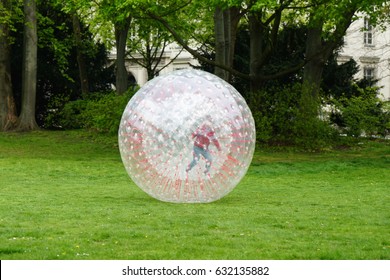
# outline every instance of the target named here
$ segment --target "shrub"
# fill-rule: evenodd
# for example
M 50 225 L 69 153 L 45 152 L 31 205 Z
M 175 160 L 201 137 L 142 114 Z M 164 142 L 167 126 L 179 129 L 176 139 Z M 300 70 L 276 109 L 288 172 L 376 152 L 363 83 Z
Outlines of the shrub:
M 255 120 L 257 137 L 257 141 L 265 143 L 274 142 L 284 142 L 288 140 L 291 133 L 291 124 L 296 115 L 297 104 L 297 100 L 291 90 L 275 88 L 271 88 L 256 93 L 252 93 L 247 99 L 249 107 L 250 107 Z
M 303 147 L 309 150 L 313 150 L 326 147 L 333 143 L 336 136 L 336 132 L 330 125 L 328 118 L 324 117 L 325 113 L 319 96 L 313 96 L 313 91 L 310 86 L 303 86 L 299 92 L 300 94 L 298 105 L 299 109 L 297 112 L 297 118 L 293 126 L 294 131 L 293 135 L 295 144 Z
M 116 134 L 118 130 L 120 122 L 121 117 L 126 106 L 133 93 L 130 93 L 122 95 L 118 95 L 114 93 L 110 93 L 97 100 L 88 102 L 87 106 L 81 115 L 84 120 L 85 128 L 92 129 L 101 132 L 112 134 Z
M 337 120 L 337 123 L 343 133 L 347 134 L 348 136 L 359 137 L 362 135 L 370 136 L 384 136 L 388 135 L 390 128 L 390 111 L 385 109 L 385 102 L 380 99 L 377 94 L 377 89 L 369 87 L 363 89 L 355 86 L 358 92 L 358 94 L 349 98 L 344 97 L 339 100 L 333 101 L 335 105 L 334 120 Z
M 334 134 L 328 122 L 320 118 L 319 109 L 319 104 L 314 100 L 312 100 L 301 84 L 298 83 L 293 85 L 280 88 L 274 88 L 261 91 L 248 97 L 247 99 L 255 120 L 256 126 L 257 140 L 259 143 L 291 145 L 297 145 L 306 149 L 316 149 L 327 145 Z
M 122 114 L 128 102 L 134 93 L 133 91 L 129 91 L 122 95 L 118 95 L 114 92 L 102 93 L 93 93 L 89 94 L 82 99 L 66 103 L 63 107 L 49 116 L 48 121 L 51 120 L 56 119 L 57 125 L 58 126 L 64 129 L 73 129 L 84 128 L 94 130 L 100 132 L 111 134 L 117 133 Z

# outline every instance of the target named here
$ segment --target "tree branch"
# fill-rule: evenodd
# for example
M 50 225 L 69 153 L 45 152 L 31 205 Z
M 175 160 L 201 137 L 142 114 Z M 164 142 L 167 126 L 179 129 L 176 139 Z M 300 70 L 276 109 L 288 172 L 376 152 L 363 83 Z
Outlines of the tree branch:
M 177 42 L 187 51 L 194 57 L 200 61 L 216 67 L 218 67 L 229 72 L 233 75 L 239 78 L 249 81 L 254 80 L 252 79 L 269 80 L 276 79 L 296 72 L 303 68 L 312 58 L 306 58 L 296 65 L 287 69 L 268 75 L 257 75 L 255 76 L 244 73 L 222 64 L 218 63 L 203 56 L 195 50 L 190 47 L 187 43 L 171 25 L 163 18 L 153 13 L 148 12 L 148 16 L 153 19 L 161 23 L 172 35 Z M 275 16 L 280 16 L 281 15 L 275 12 Z M 274 28 L 273 33 L 274 37 L 276 31 Z M 288 1 L 289 4 L 292 1 Z M 286 7 L 284 5 L 283 9 Z
M 225 66 L 227 65 L 220 64 L 201 55 L 195 50 L 191 48 L 166 20 L 159 16 L 155 14 L 149 12 L 148 14 L 151 18 L 160 22 L 172 35 L 179 44 L 187 51 L 193 56 L 199 60 L 205 63 L 218 67 L 231 73 L 235 76 L 239 77 L 246 80 L 250 80 L 250 78 L 249 74 L 245 74 L 230 67 Z

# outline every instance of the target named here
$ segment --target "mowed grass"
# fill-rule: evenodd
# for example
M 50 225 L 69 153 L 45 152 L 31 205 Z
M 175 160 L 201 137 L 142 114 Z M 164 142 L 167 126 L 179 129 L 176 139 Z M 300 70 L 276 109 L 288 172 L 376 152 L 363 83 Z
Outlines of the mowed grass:
M 123 166 L 117 147 L 87 137 L 79 132 L 47 132 L 43 131 L 25 134 L 0 134 L 0 259 L 224 259 L 390 259 L 390 142 L 363 142 L 358 148 L 318 153 L 256 151 L 253 162 L 246 176 L 233 192 L 216 202 L 205 204 L 174 204 L 161 202 L 150 197 L 131 182 Z

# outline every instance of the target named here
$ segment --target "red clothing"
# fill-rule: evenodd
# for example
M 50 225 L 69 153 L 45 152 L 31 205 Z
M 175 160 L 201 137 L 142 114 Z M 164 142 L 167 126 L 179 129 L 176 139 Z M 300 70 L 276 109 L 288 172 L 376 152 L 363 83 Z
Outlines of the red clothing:
M 206 126 L 202 126 L 201 128 L 197 129 L 197 131 L 192 134 L 192 137 L 195 138 L 194 145 L 203 149 L 208 150 L 208 148 L 211 142 L 216 146 L 219 151 L 220 149 L 220 145 L 218 141 L 215 137 L 215 133 L 214 132 L 211 128 Z

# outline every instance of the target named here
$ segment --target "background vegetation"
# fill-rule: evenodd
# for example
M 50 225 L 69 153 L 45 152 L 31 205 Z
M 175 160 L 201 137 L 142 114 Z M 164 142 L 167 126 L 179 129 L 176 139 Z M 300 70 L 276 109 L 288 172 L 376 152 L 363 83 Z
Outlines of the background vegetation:
M 161 55 L 169 44 L 175 43 L 199 60 L 202 69 L 212 72 L 234 85 L 247 100 L 255 117 L 259 144 L 297 145 L 310 150 L 328 148 L 339 134 L 354 136 L 385 137 L 390 131 L 389 113 L 384 102 L 378 98 L 374 81 L 356 81 L 353 77 L 358 70 L 354 61 L 338 65 L 337 54 L 343 43 L 343 37 L 350 24 L 361 17 L 369 17 L 371 25 L 380 30 L 388 25 L 389 1 L 377 0 L 313 1 L 275 0 L 237 1 L 213 0 L 208 3 L 198 0 L 157 2 L 145 0 L 108 1 L 104 0 L 93 1 L 75 0 L 65 2 L 54 0 L 0 0 L 0 131 L 26 131 L 40 128 L 51 129 L 89 128 L 97 131 L 115 134 L 120 112 L 129 97 L 134 93 L 135 82 L 125 67 L 126 60 L 137 54 L 141 59 L 134 60 L 147 70 L 149 80 L 160 73 L 165 66 Z

